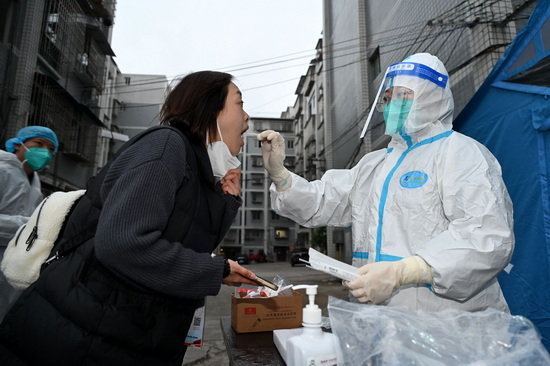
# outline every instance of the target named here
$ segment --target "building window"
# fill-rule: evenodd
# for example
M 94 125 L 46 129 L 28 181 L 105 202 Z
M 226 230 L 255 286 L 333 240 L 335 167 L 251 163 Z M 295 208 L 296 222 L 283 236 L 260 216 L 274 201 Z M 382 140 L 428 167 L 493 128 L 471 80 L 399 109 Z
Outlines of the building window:
M 254 185 L 263 185 L 264 179 L 264 175 L 262 174 L 252 174 L 251 177 L 251 184 Z
M 292 140 L 287 140 L 287 149 L 293 149 L 294 147 L 294 141 Z
M 125 85 L 130 85 L 131 83 L 131 77 L 125 77 Z
M 263 203 L 263 193 L 261 192 L 252 192 L 252 202 L 255 203 L 259 203 L 259 204 Z
M 288 229 L 284 228 L 276 228 L 275 231 L 275 239 L 281 239 L 281 240 L 289 238 L 288 237 Z
M 225 241 L 235 241 L 237 238 L 237 231 L 233 229 L 230 229 L 227 233 L 225 237 L 224 238 Z
M 263 230 L 246 230 L 245 233 L 245 240 L 258 240 L 263 238 Z
M 45 35 L 50 39 L 52 43 L 56 43 L 57 42 L 58 34 L 59 14 L 57 13 L 50 13 L 47 17 Z
M 252 220 L 255 221 L 259 221 L 261 220 L 262 212 L 260 211 L 252 211 Z
M 309 116 L 315 116 L 317 111 L 317 108 L 315 95 L 314 92 L 310 99 L 308 104 L 308 108 Z
M 284 166 L 288 168 L 293 168 L 295 165 L 295 157 L 286 157 L 284 162 Z
M 252 159 L 252 166 L 255 167 L 262 167 L 263 165 L 263 160 L 262 156 L 253 156 Z
M 369 58 L 368 63 L 370 76 L 372 80 L 373 79 L 377 77 L 376 76 L 380 74 L 381 70 L 380 61 L 380 57 L 379 48 L 377 48 Z
M 275 211 L 271 211 L 271 219 L 276 221 L 280 220 L 280 215 L 278 215 Z

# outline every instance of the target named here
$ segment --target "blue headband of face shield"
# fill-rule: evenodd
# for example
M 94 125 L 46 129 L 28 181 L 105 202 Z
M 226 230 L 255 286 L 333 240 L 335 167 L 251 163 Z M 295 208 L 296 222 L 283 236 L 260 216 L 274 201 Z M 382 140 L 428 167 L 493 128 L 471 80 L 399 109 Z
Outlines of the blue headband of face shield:
M 400 62 L 402 63 L 397 63 L 390 66 L 387 73 L 386 78 L 392 78 L 396 76 L 402 75 L 413 76 L 419 77 L 430 81 L 439 86 L 445 88 L 447 84 L 449 77 L 436 71 L 429 67 L 422 64 L 410 62 Z

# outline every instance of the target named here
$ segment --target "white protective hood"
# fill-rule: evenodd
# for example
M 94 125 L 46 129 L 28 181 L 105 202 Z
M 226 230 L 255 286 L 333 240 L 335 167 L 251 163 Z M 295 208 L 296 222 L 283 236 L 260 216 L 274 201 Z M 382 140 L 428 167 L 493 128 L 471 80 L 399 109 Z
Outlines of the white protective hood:
M 405 124 L 405 133 L 411 135 L 418 131 L 422 130 L 438 121 L 449 131 L 452 127 L 452 120 L 454 109 L 453 97 L 448 80 L 444 89 L 426 79 L 407 76 L 397 76 L 395 82 L 404 86 L 411 85 L 415 93 L 415 99 L 411 110 Z M 442 62 L 435 56 L 425 53 L 420 53 L 407 58 L 402 62 L 412 62 L 424 65 L 448 77 L 448 73 Z
M 407 135 L 413 135 L 417 132 L 433 126 L 439 126 L 438 130 L 451 130 L 454 104 L 447 71 L 442 62 L 435 56 L 425 53 L 420 53 L 411 56 L 399 63 L 391 65 L 387 70 L 364 127 L 361 136 L 363 138 L 372 118 L 382 118 L 376 110 L 375 106 L 380 100 L 388 87 L 398 86 L 405 87 L 414 91 L 414 100 L 403 129 L 401 132 Z M 431 134 L 427 131 L 423 131 L 423 135 Z

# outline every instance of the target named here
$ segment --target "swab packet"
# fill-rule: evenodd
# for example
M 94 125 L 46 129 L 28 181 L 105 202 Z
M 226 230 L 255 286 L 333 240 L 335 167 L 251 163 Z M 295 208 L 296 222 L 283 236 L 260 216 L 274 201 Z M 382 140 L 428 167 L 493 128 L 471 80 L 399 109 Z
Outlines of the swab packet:
M 307 261 L 300 259 L 303 262 L 307 263 L 310 268 L 330 274 L 340 279 L 349 281 L 357 279 L 360 276 L 355 272 L 358 268 L 335 259 L 327 256 L 319 252 L 312 248 L 309 248 L 309 261 Z

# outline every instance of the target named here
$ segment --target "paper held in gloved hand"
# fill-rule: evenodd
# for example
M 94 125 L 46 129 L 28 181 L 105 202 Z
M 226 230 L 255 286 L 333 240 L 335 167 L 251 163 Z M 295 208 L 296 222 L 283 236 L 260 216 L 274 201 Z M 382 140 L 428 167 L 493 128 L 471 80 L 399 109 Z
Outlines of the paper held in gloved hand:
M 343 280 L 347 280 L 352 281 L 360 276 L 354 272 L 358 269 L 353 266 L 337 260 L 333 258 L 327 256 L 319 252 L 312 248 L 309 248 L 309 261 L 300 260 L 309 264 L 308 268 L 309 267 L 332 275 Z

